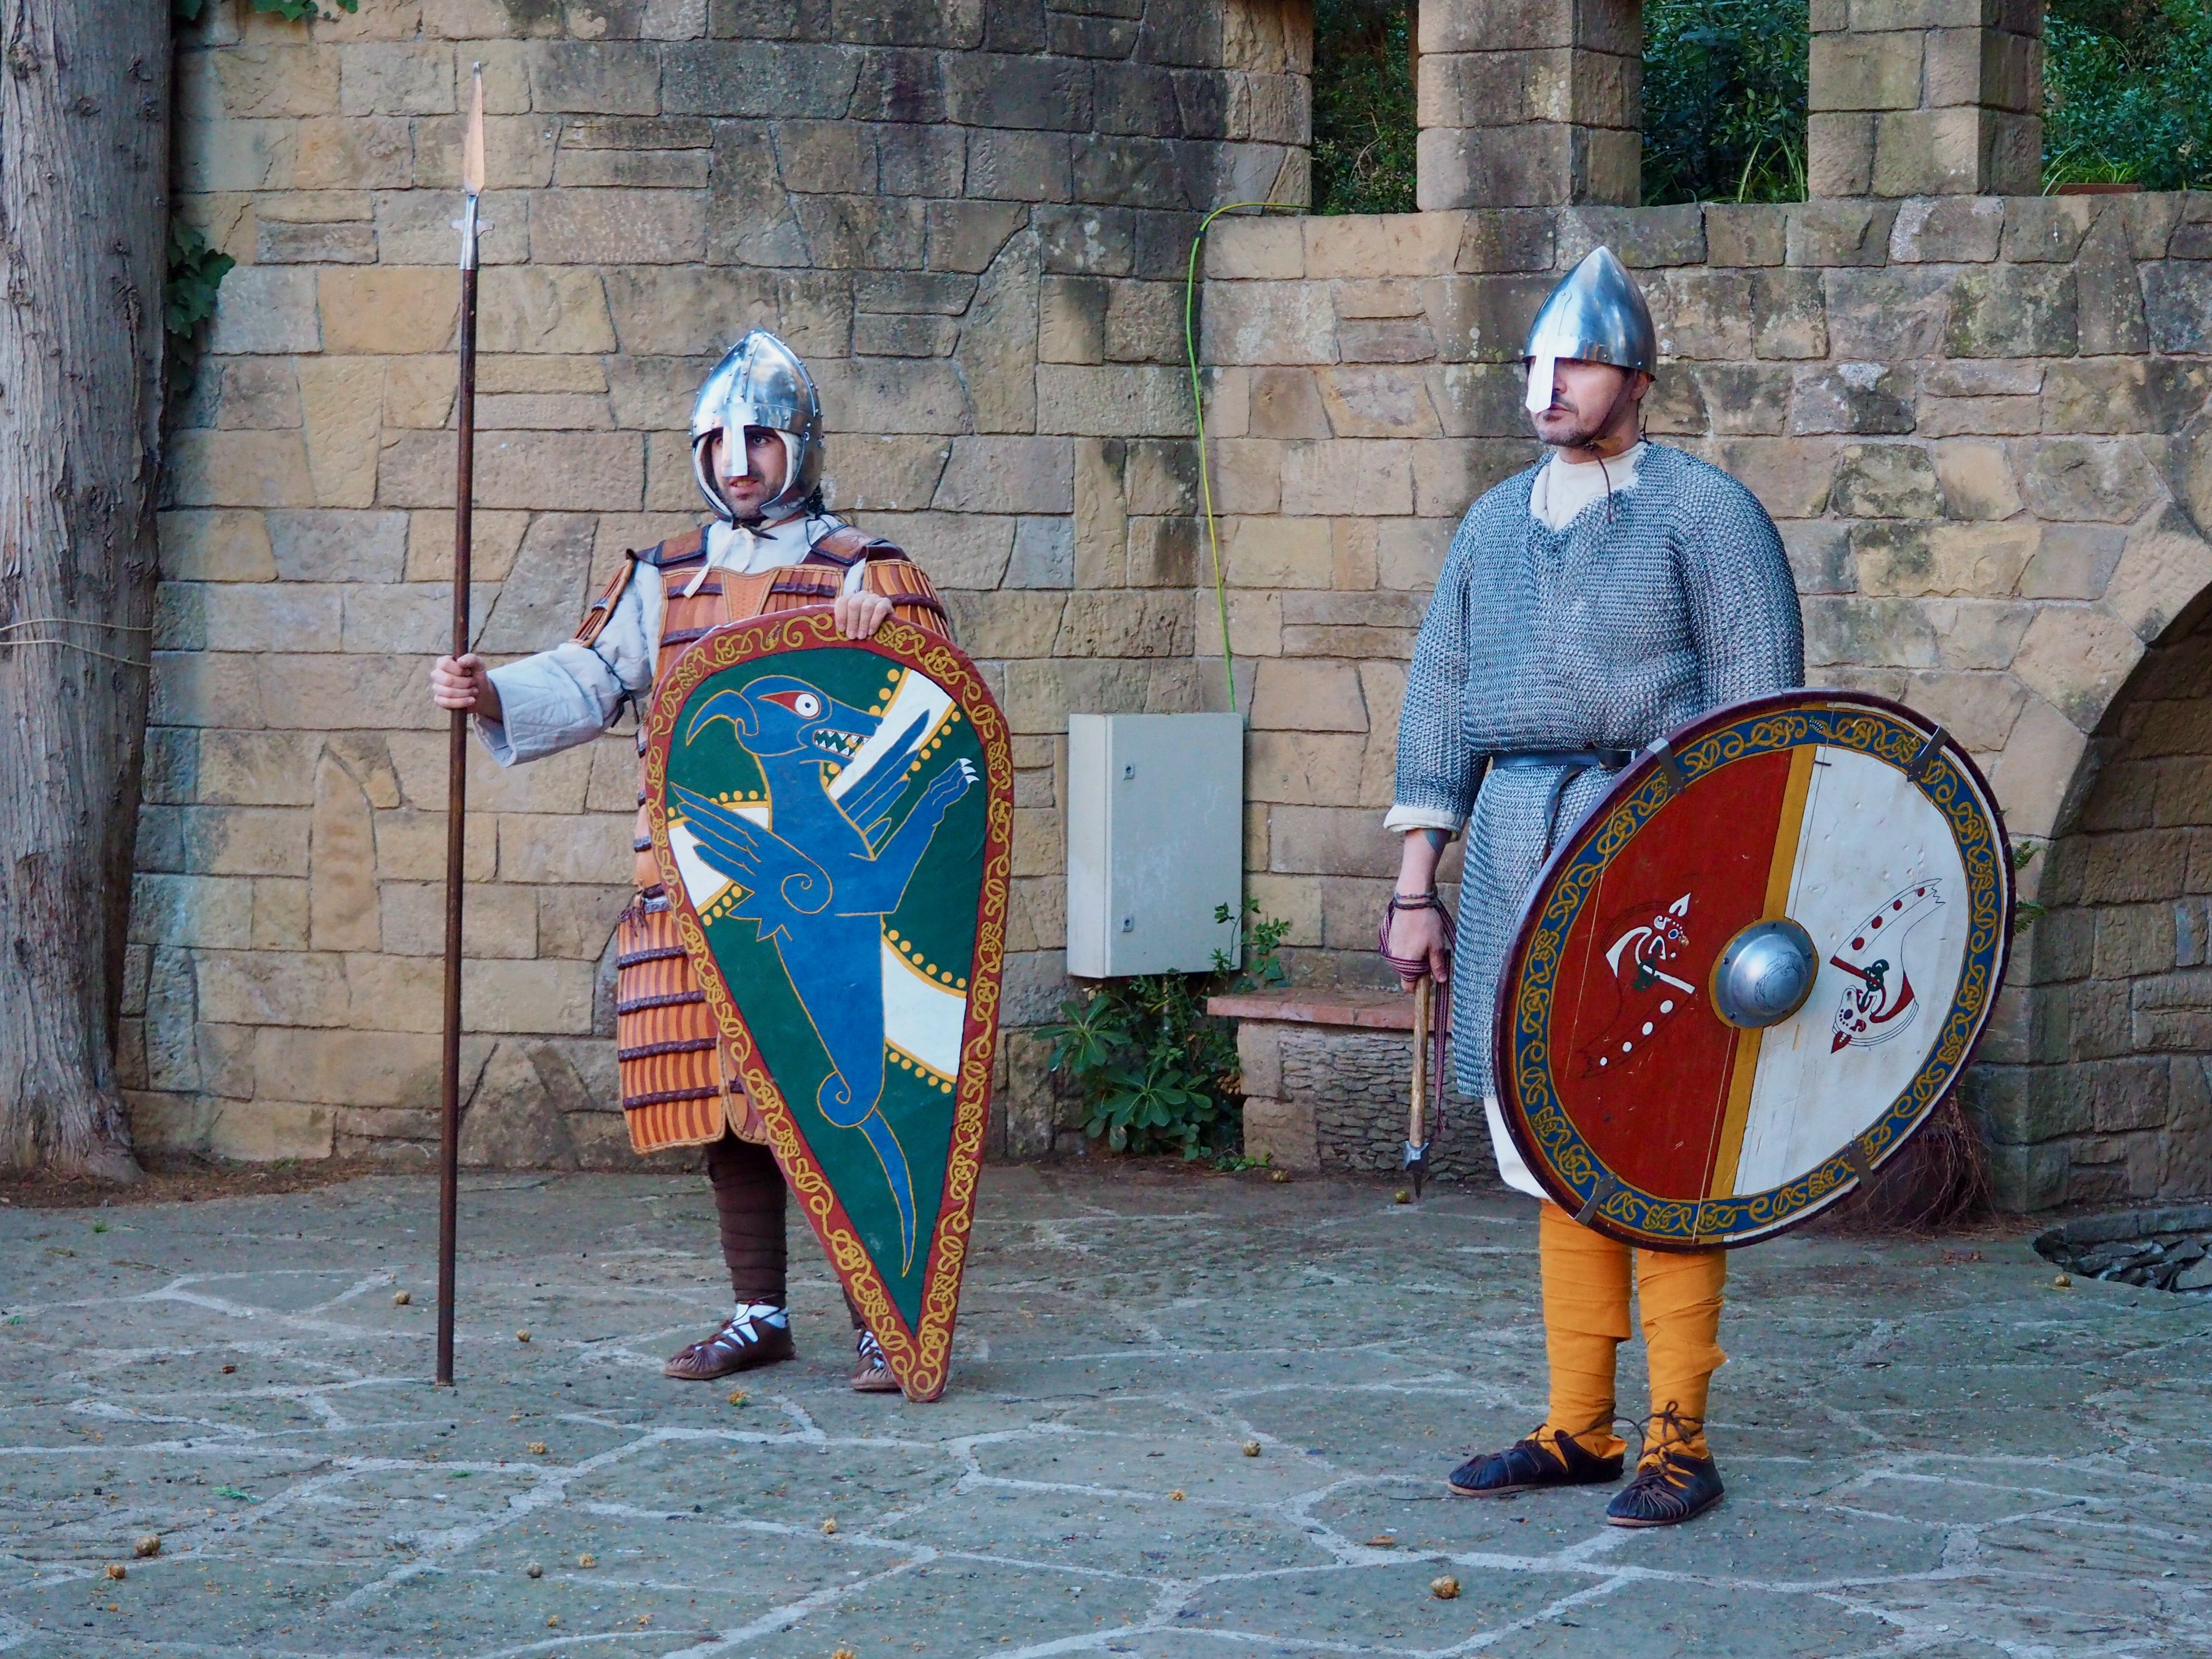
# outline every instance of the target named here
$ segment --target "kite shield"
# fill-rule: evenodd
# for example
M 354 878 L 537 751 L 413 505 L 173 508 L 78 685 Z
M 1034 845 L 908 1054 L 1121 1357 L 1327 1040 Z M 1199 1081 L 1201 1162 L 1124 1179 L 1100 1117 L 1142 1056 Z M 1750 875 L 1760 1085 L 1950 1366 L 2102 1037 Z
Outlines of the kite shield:
M 1703 716 L 1640 757 L 1558 848 L 1532 890 L 1500 983 L 1495 1048 L 1501 1110 L 1516 1145 L 1549 1195 L 1583 1224 L 1635 1246 L 1686 1251 L 1753 1243 L 1807 1220 L 1861 1186 L 1918 1129 L 1965 1069 L 1990 1015 L 2008 952 L 2014 894 L 1999 808 L 1973 762 L 1940 727 L 1899 705 L 1857 693 L 1802 690 L 1745 702 Z
M 996 1039 L 1010 868 L 1012 775 L 1006 722 L 972 664 L 943 637 L 894 620 L 866 641 L 842 638 L 826 609 L 776 614 L 713 629 L 663 675 L 646 720 L 646 803 L 656 860 L 678 914 L 678 932 L 792 1191 L 908 1398 L 934 1400 L 944 1389 L 975 1194 Z

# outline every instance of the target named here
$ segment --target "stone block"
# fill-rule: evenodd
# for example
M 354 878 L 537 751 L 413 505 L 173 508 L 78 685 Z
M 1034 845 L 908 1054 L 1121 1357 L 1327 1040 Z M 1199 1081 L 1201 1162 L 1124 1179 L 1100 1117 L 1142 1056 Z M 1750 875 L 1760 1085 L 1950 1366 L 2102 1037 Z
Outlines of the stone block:
M 2043 389 L 2044 430 L 2082 434 L 2173 431 L 2205 403 L 2208 389 L 2212 387 L 2212 369 L 2201 363 L 2139 357 L 2087 359 L 2053 363 L 2045 374 Z
M 1936 469 L 1925 448 L 1903 444 L 1853 444 L 1841 450 L 1833 480 L 1833 503 L 1836 512 L 1854 518 L 1929 519 L 1939 516 L 1942 509 L 1942 498 Z
M 959 125 L 988 129 L 1023 129 L 1081 132 L 1091 129 L 1091 78 L 1085 65 L 1070 60 L 976 52 L 947 61 L 945 70 L 948 118 Z
M 2027 695 L 2008 676 L 1991 672 L 1946 671 L 1914 672 L 1909 678 L 1904 701 L 1939 722 L 1975 756 L 1988 756 L 2001 750 Z M 1947 603 L 1936 607 L 1945 623 L 1954 621 L 1961 606 Z
M 2008 667 L 2033 616 L 2033 605 L 2025 602 L 1960 600 L 1932 602 L 1927 606 L 1931 624 L 1939 637 L 1939 661 L 1946 670 L 1995 671 Z M 1984 708 L 2002 708 L 2003 728 L 1996 730 L 1995 742 L 1978 747 L 1978 752 L 1998 749 L 2017 712 L 2018 702 L 2009 681 L 1986 673 L 1977 682 Z
M 1910 369 L 1869 362 L 1843 362 L 1827 368 L 1800 369 L 1796 377 L 1789 430 L 1797 434 L 1905 434 L 1915 429 L 1913 377 Z
M 2008 519 L 2020 511 L 2022 505 L 2002 444 L 1984 441 L 1956 439 L 1935 444 L 1932 453 L 1948 516 L 1958 519 L 1991 520 Z
M 1319 1170 L 1320 1158 L 1312 1104 L 1247 1095 L 1243 1109 L 1243 1135 L 1245 1155 L 1279 1169 L 1301 1171 Z
M 2015 836 L 2051 835 L 2077 774 L 2088 739 L 2082 730 L 2041 697 L 2030 697 L 2016 720 L 2002 753 L 1990 763 L 1990 780 L 2006 816 L 2008 828 Z
M 2012 595 L 2039 543 L 2039 529 L 2033 523 L 1997 524 L 1904 523 L 1895 521 L 1853 526 L 1850 535 L 1860 590 L 1870 595 L 1906 597 L 1961 596 L 2000 598 Z
M 2179 511 L 2168 505 L 2133 528 L 2104 594 L 2105 607 L 2148 643 L 2155 641 L 2212 583 L 2212 547 Z
M 2136 441 L 2126 438 L 2031 441 L 2016 447 L 2014 455 L 2022 496 L 2032 511 L 2045 520 L 2131 523 L 2152 505 L 2160 494 L 2157 477 Z
M 2075 259 L 2102 206 L 2100 198 L 2042 197 L 2015 199 L 2005 204 L 2006 216 L 2003 256 L 2006 260 L 2019 263 L 2069 263 Z
M 1335 312 L 1328 289 L 1317 283 L 1282 284 L 1232 283 L 1210 291 L 1201 320 L 1201 358 L 1210 362 L 1257 365 L 1334 363 L 1337 359 Z
M 159 520 L 161 575 L 173 581 L 259 582 L 268 580 L 276 574 L 264 515 L 254 510 L 180 510 L 161 514 Z
M 1183 368 L 1147 365 L 1085 366 L 1045 363 L 1035 370 L 1040 425 L 1043 431 L 1086 434 L 1107 432 L 1124 438 L 1190 436 L 1194 429 L 1188 374 Z
M 556 265 L 692 264 L 706 258 L 707 196 L 698 191 L 563 189 L 538 194 L 531 206 L 531 255 L 534 264 Z M 918 207 L 908 216 L 919 222 Z
M 2020 585 L 2022 596 L 2032 599 L 2095 599 L 2102 595 L 2124 550 L 2124 532 L 2112 526 L 2052 523 L 2043 526 L 2041 547 Z
M 458 274 L 452 269 L 375 266 L 320 270 L 315 275 L 323 349 L 334 354 L 407 355 L 444 352 L 451 347 L 458 314 Z
M 1874 166 L 1876 116 L 1870 112 L 1814 112 L 1808 114 L 1807 172 L 1808 193 L 1814 198 L 1854 198 L 1867 196 L 1871 187 Z
M 1891 234 L 1890 258 L 1899 263 L 1986 263 L 1996 258 L 2005 224 L 2006 203 L 1998 198 L 1977 196 L 1916 197 L 1901 204 Z
M 1808 106 L 1820 113 L 1915 109 L 1922 103 L 1923 37 L 1917 32 L 1815 33 L 1809 41 Z
M 861 64 L 861 54 L 849 47 L 747 40 L 714 40 L 674 45 L 661 51 L 660 110 L 663 114 L 733 118 L 834 118 L 845 115 L 851 102 Z
M 1283 453 L 1283 512 L 1294 515 L 1347 514 L 1381 516 L 1401 515 L 1413 512 L 1413 446 L 1402 441 L 1337 441 L 1289 445 Z
M 453 46 L 441 42 L 357 44 L 335 54 L 341 64 L 339 108 L 348 115 L 404 116 L 450 114 L 455 111 L 455 64 Z
M 1837 459 L 1837 444 L 1827 438 L 1748 438 L 1716 440 L 1707 458 L 1748 487 L 1777 520 L 1820 517 L 1827 508 Z
M 216 310 L 207 335 L 206 348 L 212 357 L 241 355 L 311 352 L 322 348 L 313 273 L 276 266 L 243 265 L 229 272 L 218 292 Z
M 1255 731 L 1324 732 L 1365 732 L 1368 728 L 1367 714 L 1355 665 L 1342 662 L 1275 659 L 1260 664 L 1251 709 L 1251 723 Z
M 2202 355 L 2212 353 L 2212 260 L 2201 258 L 2189 261 L 2174 260 L 2146 265 L 2142 273 L 2144 308 L 2152 349 L 2164 355 Z
M 1791 520 L 1778 526 L 1791 567 L 1796 587 L 1802 595 L 1846 593 L 1855 590 L 1856 580 L 1846 526 L 1826 520 Z
M 933 505 L 948 512 L 1065 514 L 1074 511 L 1073 447 L 1066 438 L 981 437 L 956 439 Z
M 1716 268 L 1740 268 L 1783 265 L 1787 257 L 1787 212 L 1781 204 L 1715 203 L 1704 206 L 1705 236 L 1710 261 Z
M 2062 713 L 2082 732 L 2093 732 L 2146 647 L 2129 626 L 2100 606 L 2051 606 L 2041 611 L 2030 628 L 2012 668 L 2022 684 Z
M 1345 215 L 1277 222 L 1304 232 L 1303 274 L 1310 278 L 1362 279 L 1421 276 L 1446 274 L 1455 270 L 1463 230 L 1462 220 L 1453 215 L 1418 214 L 1414 215 Z
M 1893 204 L 1868 201 L 1814 201 L 1790 209 L 1788 217 L 1787 252 L 1790 265 L 1811 267 L 1872 266 L 1884 264 L 1898 210 Z
M 1419 438 L 1439 435 L 1442 431 L 1435 409 L 1431 406 L 1423 370 L 1346 367 L 1322 370 L 1316 378 L 1331 433 L 1337 438 Z
M 302 435 L 300 432 L 185 430 L 170 434 L 164 478 L 166 507 L 303 507 L 312 504 L 315 495 Z
M 313 118 L 297 122 L 290 185 L 299 189 L 405 189 L 416 185 L 413 120 L 398 117 Z
M 1948 315 L 1948 275 L 1929 269 L 1893 267 L 1887 270 L 1836 269 L 1821 273 L 1829 349 L 1844 361 L 1889 362 L 1938 356 Z
M 2000 265 L 1962 273 L 1952 287 L 1944 348 L 1953 358 L 2069 356 L 2076 347 L 2076 298 L 2072 270 L 2062 265 Z

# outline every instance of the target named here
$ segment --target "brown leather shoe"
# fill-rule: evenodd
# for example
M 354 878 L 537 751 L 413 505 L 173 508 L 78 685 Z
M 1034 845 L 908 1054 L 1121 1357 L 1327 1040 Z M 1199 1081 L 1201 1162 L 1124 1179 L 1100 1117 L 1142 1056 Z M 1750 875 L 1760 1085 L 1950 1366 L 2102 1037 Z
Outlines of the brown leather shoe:
M 796 1357 L 787 1312 L 777 1309 L 772 1316 L 762 1316 L 752 1308 L 733 1314 L 711 1337 L 688 1346 L 665 1362 L 663 1375 L 678 1380 L 711 1381 L 741 1371 L 789 1359 Z
M 850 1380 L 850 1386 L 857 1393 L 902 1393 L 900 1385 L 892 1374 L 879 1344 L 871 1333 L 863 1330 L 856 1335 L 856 1367 Z

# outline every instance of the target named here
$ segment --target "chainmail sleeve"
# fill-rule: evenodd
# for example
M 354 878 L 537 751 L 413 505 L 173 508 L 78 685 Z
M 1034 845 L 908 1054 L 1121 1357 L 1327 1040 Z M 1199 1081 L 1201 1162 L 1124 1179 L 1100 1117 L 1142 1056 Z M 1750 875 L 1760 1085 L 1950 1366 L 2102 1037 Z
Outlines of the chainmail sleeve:
M 1469 591 L 1473 550 L 1486 503 L 1479 501 L 1468 513 L 1453 540 L 1419 631 L 1408 674 L 1400 723 L 1392 825 L 1401 821 L 1460 829 L 1471 814 L 1480 777 L 1481 760 L 1468 744 L 1463 712 L 1472 645 Z
M 1676 522 L 1688 625 L 1698 659 L 1701 708 L 1711 708 L 1805 684 L 1802 612 L 1792 572 L 1775 524 L 1752 493 L 1735 478 L 1707 465 L 1686 470 Z

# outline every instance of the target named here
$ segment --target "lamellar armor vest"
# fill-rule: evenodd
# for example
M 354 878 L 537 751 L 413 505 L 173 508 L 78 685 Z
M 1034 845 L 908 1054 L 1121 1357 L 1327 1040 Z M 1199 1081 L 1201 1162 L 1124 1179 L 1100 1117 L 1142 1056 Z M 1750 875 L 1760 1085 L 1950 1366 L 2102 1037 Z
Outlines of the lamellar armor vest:
M 617 1039 L 621 1090 L 633 1147 L 640 1152 L 713 1142 L 727 1128 L 757 1144 L 767 1138 L 760 1115 L 747 1096 L 678 934 L 676 915 L 652 854 L 641 778 L 634 845 L 638 895 L 619 920 L 617 933 Z M 863 564 L 861 590 L 891 599 L 895 618 L 951 638 L 945 610 L 925 574 L 895 544 L 840 525 L 817 541 L 801 563 L 749 573 L 714 568 L 699 580 L 706 557 L 704 532 L 696 530 L 629 557 L 588 615 L 575 638 L 590 646 L 632 580 L 659 581 L 665 598 L 655 672 L 656 684 L 690 646 L 714 627 L 769 613 L 830 605 L 843 588 L 853 566 Z M 642 757 L 646 739 L 641 725 L 637 742 Z

